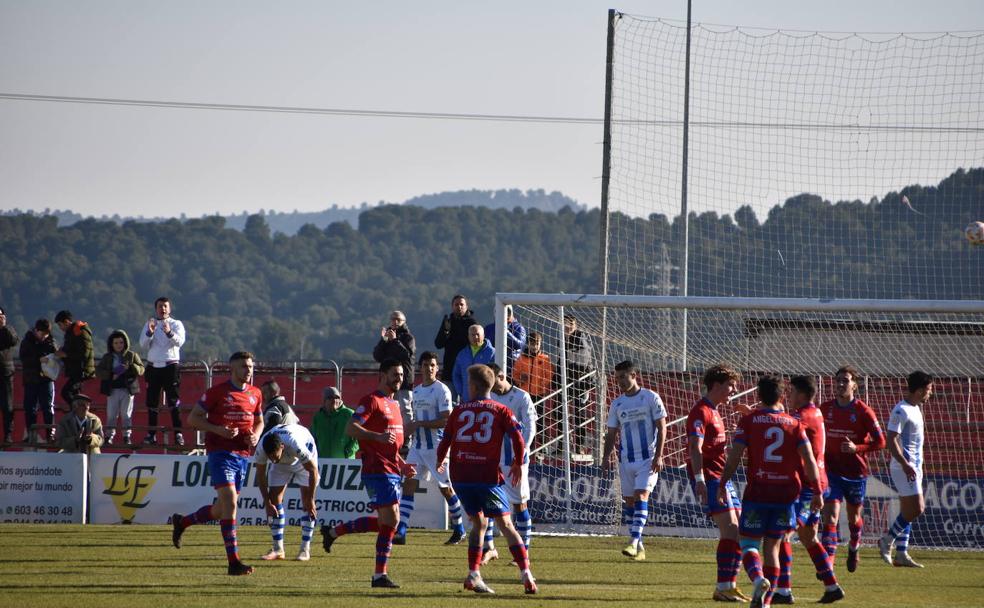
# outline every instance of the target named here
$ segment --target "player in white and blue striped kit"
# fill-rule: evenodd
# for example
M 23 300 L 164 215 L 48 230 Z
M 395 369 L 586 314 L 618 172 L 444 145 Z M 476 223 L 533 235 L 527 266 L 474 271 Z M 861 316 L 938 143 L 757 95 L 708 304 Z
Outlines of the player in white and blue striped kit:
M 405 425 L 405 435 L 411 439 L 407 462 L 417 468 L 417 477 L 404 479 L 400 504 L 400 518 L 393 544 L 405 544 L 406 534 L 414 507 L 414 497 L 420 478 L 427 479 L 429 475 L 434 475 L 442 494 L 447 502 L 452 525 L 452 535 L 445 544 L 458 544 L 464 537 L 461 503 L 451 487 L 448 472 L 439 472 L 436 460 L 437 448 L 443 435 L 443 430 L 452 409 L 451 393 L 449 388 L 437 379 L 438 357 L 436 353 L 428 351 L 419 356 L 419 364 L 423 382 L 413 388 L 412 403 L 412 421 Z
M 536 431 L 538 416 L 529 393 L 513 385 L 507 380 L 505 372 L 495 363 L 486 364 L 495 373 L 496 381 L 490 395 L 493 400 L 506 406 L 513 414 L 519 423 L 526 448 L 522 465 L 522 477 L 519 485 L 505 484 L 505 492 L 512 507 L 515 526 L 528 551 L 532 532 L 532 522 L 527 503 L 530 498 L 529 469 L 529 453 Z M 483 546 L 483 564 L 499 556 L 493 542 L 494 526 L 490 520 L 486 533 Z M 503 442 L 502 455 L 500 461 L 500 468 L 504 477 L 509 480 L 509 471 L 513 458 L 511 442 Z
M 615 436 L 619 434 L 619 474 L 624 502 L 623 513 L 629 521 L 630 543 L 622 550 L 623 554 L 637 561 L 645 561 L 645 551 L 642 541 L 642 532 L 648 518 L 648 499 L 662 469 L 666 434 L 666 410 L 660 396 L 652 390 L 641 388 L 638 382 L 639 370 L 632 361 L 624 361 L 615 366 L 617 382 L 623 394 L 613 401 L 610 407 L 602 456 L 603 469 L 607 470 L 611 465 Z
M 888 433 L 887 444 L 892 457 L 889 469 L 892 479 L 900 498 L 900 513 L 887 532 L 879 541 L 880 555 L 885 562 L 895 566 L 920 568 L 924 567 L 912 559 L 907 551 L 912 522 L 924 513 L 925 505 L 922 488 L 923 472 L 924 422 L 921 407 L 933 393 L 933 378 L 924 372 L 916 371 L 907 376 L 907 394 L 892 410 L 887 427 Z M 897 553 L 893 560 L 891 553 L 894 541 Z

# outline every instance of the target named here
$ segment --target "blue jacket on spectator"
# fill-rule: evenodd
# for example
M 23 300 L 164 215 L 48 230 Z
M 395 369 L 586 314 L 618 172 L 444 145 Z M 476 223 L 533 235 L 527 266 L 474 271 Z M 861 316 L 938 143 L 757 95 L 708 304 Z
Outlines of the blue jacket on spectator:
M 462 403 L 470 400 L 467 369 L 474 364 L 486 364 L 494 361 L 495 350 L 488 339 L 486 338 L 482 347 L 473 355 L 471 345 L 466 345 L 457 355 L 453 371 L 453 383 Z
M 527 340 L 527 329 L 517 321 L 513 320 L 507 324 L 506 338 L 507 346 L 507 376 L 511 378 L 513 366 L 525 348 Z M 485 334 L 493 347 L 495 347 L 496 325 L 494 322 L 485 327 Z

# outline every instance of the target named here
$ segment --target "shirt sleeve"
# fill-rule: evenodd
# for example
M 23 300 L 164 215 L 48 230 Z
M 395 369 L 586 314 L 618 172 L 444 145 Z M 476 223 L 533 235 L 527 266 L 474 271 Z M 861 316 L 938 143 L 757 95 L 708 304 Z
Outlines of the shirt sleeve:
M 654 397 L 652 405 L 653 415 L 653 420 L 656 421 L 666 417 L 667 413 L 665 407 L 659 394 L 654 392 Z
M 906 421 L 906 416 L 903 407 L 896 406 L 892 411 L 886 428 L 891 432 L 901 434 L 901 433 Z
M 703 408 L 695 408 L 688 416 L 686 423 L 686 429 L 687 435 L 697 437 L 703 439 L 705 432 L 705 427 L 704 412 Z
M 733 439 L 733 443 L 740 443 L 743 445 L 747 445 L 746 427 L 746 417 L 743 417 L 737 424 Z
M 608 414 L 607 423 L 608 428 L 619 428 L 619 424 L 617 416 L 617 400 L 611 403 Z
M 365 399 L 359 402 L 351 418 L 360 425 L 364 425 L 370 416 L 373 408 L 371 399 Z
M 439 413 L 448 412 L 452 411 L 451 393 L 449 388 L 445 384 L 441 383 L 437 407 Z

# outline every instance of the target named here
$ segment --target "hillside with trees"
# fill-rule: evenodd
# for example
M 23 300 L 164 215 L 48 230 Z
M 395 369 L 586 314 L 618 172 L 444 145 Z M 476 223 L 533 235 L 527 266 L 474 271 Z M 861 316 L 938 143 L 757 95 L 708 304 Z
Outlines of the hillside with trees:
M 175 316 L 188 326 L 187 359 L 221 359 L 234 349 L 249 348 L 265 360 L 333 358 L 340 361 L 367 360 L 391 309 L 405 310 L 420 350 L 432 347 L 434 335 L 454 293 L 466 293 L 480 321 L 489 323 L 496 291 L 593 292 L 599 290 L 599 211 L 565 208 L 549 213 L 537 209 L 384 205 L 363 210 L 356 227 L 342 220 L 321 228 L 308 223 L 292 235 L 275 232 L 264 215 L 249 215 L 242 230 L 232 229 L 222 217 L 157 222 L 83 220 L 61 227 L 55 217 L 25 214 L 0 216 L 0 304 L 7 310 L 8 320 L 21 335 L 36 318 L 67 308 L 92 325 L 100 353 L 105 335 L 119 326 L 133 335 L 152 312 L 152 300 L 163 294 L 173 299 Z M 806 255 L 798 255 L 794 243 L 823 224 L 825 263 L 857 281 L 879 279 L 870 297 L 961 299 L 984 297 L 984 248 L 971 248 L 958 234 L 969 219 L 984 219 L 984 169 L 956 172 L 939 186 L 905 189 L 913 207 L 931 211 L 944 195 L 958 202 L 904 224 L 898 218 L 899 194 L 891 193 L 880 200 L 833 203 L 805 194 L 776 205 L 761 221 L 747 206 L 731 217 L 709 213 L 691 216 L 691 265 L 700 281 L 691 282 L 691 295 L 813 296 L 821 282 L 828 297 L 838 297 L 838 277 L 818 276 Z M 673 258 L 680 221 L 654 216 L 618 220 L 644 224 L 647 252 L 665 246 Z M 782 280 L 764 283 L 751 273 L 773 272 L 746 262 L 771 256 L 776 242 L 784 243 L 788 267 Z M 913 255 L 938 270 L 940 280 L 928 281 L 897 271 Z

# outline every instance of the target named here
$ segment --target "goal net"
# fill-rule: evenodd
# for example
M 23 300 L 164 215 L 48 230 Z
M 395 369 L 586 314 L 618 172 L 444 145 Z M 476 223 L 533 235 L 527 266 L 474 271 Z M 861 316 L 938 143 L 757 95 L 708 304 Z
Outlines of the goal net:
M 607 191 L 602 220 L 608 224 L 604 293 L 751 297 L 980 299 L 984 293 L 984 247 L 970 248 L 961 231 L 972 221 L 984 219 L 984 32 L 917 34 L 855 34 L 782 31 L 698 24 L 691 27 L 689 90 L 686 77 L 687 24 L 612 12 L 609 96 Z M 686 201 L 688 213 L 683 216 L 684 95 L 689 91 Z
M 626 534 L 621 521 L 620 486 L 616 475 L 599 467 L 608 405 L 620 394 L 612 373 L 617 362 L 631 358 L 642 370 L 642 385 L 659 393 L 668 410 L 667 465 L 652 494 L 647 534 L 714 537 L 717 531 L 701 512 L 692 495 L 685 472 L 686 440 L 683 421 L 701 395 L 700 379 L 704 368 L 726 361 L 744 376 L 736 401 L 720 409 L 728 427 L 737 421 L 736 404 L 755 404 L 754 386 L 762 372 L 814 376 L 818 386 L 817 404 L 833 398 L 833 374 L 841 365 L 852 364 L 862 372 L 858 396 L 873 408 L 884 427 L 891 408 L 904 394 L 906 376 L 919 368 L 935 377 L 935 394 L 924 407 L 926 426 L 926 513 L 914 526 L 912 543 L 924 546 L 984 548 L 984 442 L 980 439 L 984 418 L 984 301 L 842 300 L 538 294 L 497 294 L 498 327 L 506 304 L 512 305 L 517 319 L 540 338 L 540 369 L 549 369 L 549 390 L 539 385 L 534 392 L 540 418 L 532 449 L 530 505 L 538 532 Z M 866 541 L 873 542 L 898 513 L 897 495 L 888 475 L 888 450 L 872 453 L 866 512 Z M 689 311 L 688 367 L 681 370 L 682 343 L 674 334 L 676 319 L 685 308 Z M 516 365 L 515 384 L 530 387 L 529 365 Z M 740 470 L 737 482 L 744 487 L 744 476 Z M 537 355 L 527 347 L 528 362 Z

